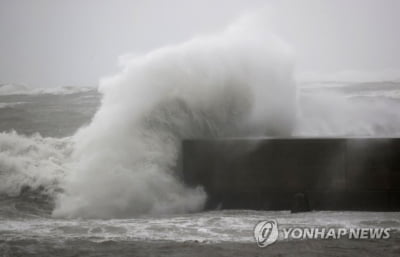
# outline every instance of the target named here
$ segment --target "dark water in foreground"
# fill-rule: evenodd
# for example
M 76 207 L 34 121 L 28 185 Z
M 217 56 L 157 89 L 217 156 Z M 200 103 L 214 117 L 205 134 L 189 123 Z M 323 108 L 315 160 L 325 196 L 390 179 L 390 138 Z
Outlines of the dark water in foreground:
M 82 240 L 69 240 L 61 243 L 56 240 L 49 240 L 44 243 L 36 240 L 25 240 L 13 241 L 12 243 L 0 242 L 0 247 L 3 251 L 3 256 L 94 256 L 172 256 L 176 257 L 191 256 L 195 257 L 212 256 L 306 256 L 315 257 L 319 256 L 391 256 L 395 257 L 400 255 L 400 240 L 394 239 L 383 242 L 369 241 L 348 241 L 342 240 L 320 241 L 311 241 L 279 242 L 262 249 L 255 246 L 249 243 L 229 243 L 229 242 L 209 244 L 202 244 L 194 242 L 186 242 L 182 243 L 165 241 L 152 242 L 134 241 L 107 241 L 98 243 Z

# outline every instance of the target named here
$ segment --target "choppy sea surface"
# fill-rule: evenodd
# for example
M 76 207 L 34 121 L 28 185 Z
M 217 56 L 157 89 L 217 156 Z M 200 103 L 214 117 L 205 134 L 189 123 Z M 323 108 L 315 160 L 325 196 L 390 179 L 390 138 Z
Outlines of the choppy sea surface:
M 253 235 L 254 226 L 259 220 L 276 219 L 281 227 L 342 227 L 347 228 L 362 227 L 391 228 L 393 240 L 381 242 L 323 242 L 319 245 L 304 243 L 311 256 L 319 256 L 327 251 L 333 256 L 351 256 L 380 254 L 391 256 L 400 255 L 398 232 L 400 228 L 400 213 L 370 212 L 342 212 L 332 211 L 292 214 L 288 211 L 221 210 L 185 214 L 145 215 L 123 219 L 113 219 L 53 218 L 52 213 L 54 202 L 47 190 L 59 190 L 57 186 L 44 188 L 57 182 L 35 177 L 29 173 L 18 173 L 21 167 L 10 161 L 11 155 L 33 172 L 40 172 L 40 168 L 50 165 L 39 158 L 57 158 L 49 154 L 39 154 L 28 160 L 24 159 L 27 152 L 34 152 L 41 147 L 42 141 L 51 141 L 55 148 L 64 147 L 65 141 L 81 127 L 89 123 L 100 103 L 100 96 L 96 89 L 87 88 L 83 89 L 66 88 L 62 90 L 13 91 L 8 88 L 0 96 L 0 203 L 0 256 L 147 256 L 177 256 L 232 255 L 269 255 L 268 249 L 257 249 Z M 358 130 L 367 135 L 371 129 L 380 131 L 384 135 L 396 136 L 400 135 L 400 118 L 395 114 L 400 113 L 400 82 L 347 83 L 331 82 L 316 82 L 302 85 L 298 91 L 301 114 L 304 118 L 299 134 L 312 134 L 315 129 L 322 130 L 334 126 L 345 135 Z M 347 119 L 342 113 L 356 111 L 339 105 L 333 113 L 331 106 L 322 104 L 317 113 L 314 108 L 314 103 L 328 94 L 337 96 L 338 102 L 344 101 L 356 102 L 361 106 L 370 106 L 373 115 L 382 114 L 378 119 L 371 121 L 369 116 L 361 116 L 359 120 L 353 120 L 354 130 L 345 131 Z M 272 253 L 284 256 L 308 255 L 302 244 L 283 242 L 280 249 L 278 244 Z M 328 125 L 317 120 L 325 115 L 336 115 Z M 18 141 L 19 135 L 25 138 Z M 23 148 L 15 145 L 24 144 Z M 389 105 L 391 112 L 387 112 Z

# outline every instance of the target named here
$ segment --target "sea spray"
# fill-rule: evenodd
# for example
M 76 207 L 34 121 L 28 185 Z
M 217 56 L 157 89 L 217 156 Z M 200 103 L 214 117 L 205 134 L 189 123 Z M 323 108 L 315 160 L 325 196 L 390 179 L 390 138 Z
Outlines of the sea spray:
M 367 83 L 363 84 L 351 84 L 336 88 L 324 88 L 323 86 L 316 88 L 299 90 L 299 99 L 298 103 L 296 127 L 293 132 L 294 136 L 331 137 L 366 137 L 370 136 L 375 137 L 398 137 L 400 134 L 400 104 L 398 100 L 399 91 L 397 83 L 395 86 L 397 90 L 385 89 L 383 83 L 377 83 L 374 85 L 375 90 L 367 89 L 371 86 Z
M 54 216 L 71 217 L 95 217 L 99 218 L 124 217 L 148 213 L 175 213 L 201 210 L 206 198 L 205 192 L 200 188 L 188 188 L 182 183 L 177 170 L 181 141 L 186 138 L 214 138 L 253 135 L 290 135 L 294 124 L 296 95 L 292 72 L 291 52 L 285 44 L 264 29 L 261 19 L 247 16 L 231 26 L 221 34 L 204 37 L 199 37 L 179 45 L 165 47 L 127 61 L 123 71 L 113 77 L 101 80 L 100 90 L 103 95 L 101 106 L 88 126 L 80 129 L 73 139 L 75 143 L 73 158 L 76 163 L 62 185 L 65 191 L 58 196 Z
M 3 133 L 0 133 L 0 197 L 5 195 L 14 197 L 19 196 L 21 192 L 27 189 L 52 198 L 60 189 L 59 183 L 68 171 L 68 165 L 73 146 L 71 141 L 67 138 L 58 139 L 56 138 L 44 138 L 37 134 L 30 136 L 26 136 L 20 135 L 15 132 Z

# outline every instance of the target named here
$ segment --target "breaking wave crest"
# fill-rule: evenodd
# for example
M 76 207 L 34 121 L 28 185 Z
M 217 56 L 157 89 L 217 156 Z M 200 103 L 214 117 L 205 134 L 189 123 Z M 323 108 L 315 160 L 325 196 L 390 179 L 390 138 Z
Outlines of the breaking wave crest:
M 13 132 L 9 133 L 0 133 L 0 195 L 17 196 L 22 192 L 28 189 L 32 191 L 40 191 L 41 194 L 52 196 L 60 189 L 60 182 L 66 174 L 66 168 L 72 149 L 71 141 L 66 138 L 62 139 L 50 138 L 42 138 L 39 134 L 28 137 Z

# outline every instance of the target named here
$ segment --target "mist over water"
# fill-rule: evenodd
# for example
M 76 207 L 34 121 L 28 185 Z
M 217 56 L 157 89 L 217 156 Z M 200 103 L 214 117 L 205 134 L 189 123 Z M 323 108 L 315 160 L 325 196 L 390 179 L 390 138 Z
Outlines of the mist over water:
M 298 102 L 296 127 L 292 135 L 299 136 L 336 137 L 398 137 L 400 134 L 400 104 L 399 100 L 400 86 L 398 82 L 337 83 L 336 83 L 332 87 L 331 83 L 323 83 L 314 88 L 300 88 Z

